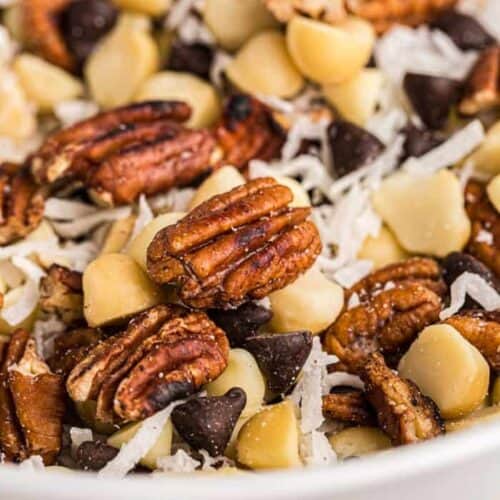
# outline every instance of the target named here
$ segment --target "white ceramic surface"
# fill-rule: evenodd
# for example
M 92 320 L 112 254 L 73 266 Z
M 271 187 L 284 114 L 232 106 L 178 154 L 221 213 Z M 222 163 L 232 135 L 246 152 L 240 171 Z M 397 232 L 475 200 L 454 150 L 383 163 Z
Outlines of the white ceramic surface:
M 260 500 L 264 499 L 285 500 L 299 499 L 304 500 L 494 500 L 500 499 L 500 422 L 455 434 L 420 445 L 394 450 L 379 456 L 362 460 L 353 460 L 335 467 L 235 476 L 204 475 L 194 476 L 174 476 L 158 479 L 135 477 L 124 480 L 100 480 L 90 475 L 58 473 L 33 473 L 0 466 L 0 500 L 131 500 L 141 499 L 154 500 Z

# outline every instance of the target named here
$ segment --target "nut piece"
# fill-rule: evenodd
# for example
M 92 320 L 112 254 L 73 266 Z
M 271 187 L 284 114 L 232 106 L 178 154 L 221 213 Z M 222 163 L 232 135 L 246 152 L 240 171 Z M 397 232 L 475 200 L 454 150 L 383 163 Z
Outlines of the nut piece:
M 466 207 L 467 212 L 472 223 L 472 234 L 467 248 L 468 252 L 484 263 L 488 267 L 500 278 L 500 214 L 490 202 L 484 185 L 475 181 L 470 181 L 467 186 L 465 195 Z
M 433 401 L 422 394 L 413 382 L 401 378 L 387 367 L 382 356 L 378 353 L 374 353 L 368 359 L 362 370 L 362 378 L 365 383 L 366 396 L 376 411 L 379 425 L 382 429 L 391 439 L 394 445 L 409 444 L 433 438 L 445 432 L 438 409 Z
M 23 330 L 18 330 L 13 335 L 9 344 L 5 346 L 0 378 L 0 448 L 5 455 L 8 461 L 19 461 L 33 455 L 40 455 L 47 466 L 53 464 L 61 448 L 62 440 L 62 418 L 64 414 L 64 390 L 62 377 L 51 373 L 49 367 L 40 359 L 36 353 L 34 340 L 29 338 L 29 333 Z
M 299 14 L 323 21 L 327 23 L 334 24 L 344 19 L 346 15 L 344 0 L 263 0 L 266 6 L 280 22 L 289 22 L 295 15 Z
M 323 415 L 327 418 L 338 421 L 358 425 L 372 425 L 375 420 L 373 411 L 369 405 L 362 390 L 349 387 L 336 387 L 333 392 L 327 395 L 323 396 Z
M 367 237 L 358 253 L 357 258 L 360 260 L 370 260 L 373 264 L 375 270 L 397 262 L 403 261 L 409 257 L 408 253 L 403 249 L 391 231 L 387 227 L 383 226 L 376 237 L 370 236 Z
M 397 361 L 409 345 L 423 328 L 439 320 L 439 314 L 441 310 L 441 299 L 431 290 L 417 283 L 407 282 L 369 297 L 357 307 L 346 311 L 328 329 L 324 340 L 327 351 L 338 356 L 350 372 L 359 373 L 372 352 L 380 351 L 392 362 Z
M 386 31 L 395 24 L 404 24 L 412 26 L 416 26 L 430 22 L 433 19 L 441 12 L 451 9 L 457 2 L 457 0 L 346 0 L 346 3 L 348 11 L 363 18 L 372 23 L 378 33 L 382 33 Z
M 466 85 L 464 96 L 459 106 L 460 112 L 467 115 L 472 115 L 500 104 L 500 46 L 494 46 L 484 50 L 473 68 L 468 78 Z
M 2 163 L 0 167 L 0 245 L 6 245 L 26 236 L 39 226 L 42 219 L 44 210 L 44 197 L 41 190 L 35 183 L 30 174 L 26 169 L 10 163 Z
M 317 230 L 313 223 L 307 220 L 311 210 L 307 208 L 287 208 L 293 197 L 290 190 L 270 178 L 260 178 L 202 203 L 179 222 L 162 230 L 157 234 L 148 248 L 147 264 L 149 276 L 158 284 L 169 284 L 178 286 L 180 299 L 190 307 L 201 308 L 216 307 L 225 308 L 236 306 L 249 300 L 263 298 L 273 291 L 278 290 L 293 282 L 313 264 L 321 249 L 321 241 Z
M 391 443 L 389 438 L 379 429 L 375 427 L 352 427 L 343 430 L 333 435 L 328 439 L 339 459 L 344 460 L 373 453 L 391 448 Z
M 95 346 L 88 354 L 71 372 L 67 380 L 67 389 L 70 396 L 75 402 L 97 400 L 97 416 L 100 421 L 109 422 L 118 419 L 125 421 L 136 421 L 146 418 L 178 398 L 194 393 L 202 386 L 219 376 L 227 366 L 229 344 L 223 332 L 202 313 L 191 312 L 180 307 L 161 305 L 144 312 L 131 321 L 126 330 L 111 337 Z
M 53 264 L 49 269 L 46 276 L 42 278 L 40 285 L 40 307 L 42 311 L 48 314 L 54 314 L 61 318 L 64 323 L 70 325 L 75 323 L 83 319 L 83 298 L 82 277 L 81 273 L 56 264 Z
M 487 178 L 488 176 L 500 174 L 500 120 L 492 125 L 488 130 L 484 139 L 477 149 L 472 154 L 470 158 L 474 163 L 476 169 L 481 173 L 485 173 Z

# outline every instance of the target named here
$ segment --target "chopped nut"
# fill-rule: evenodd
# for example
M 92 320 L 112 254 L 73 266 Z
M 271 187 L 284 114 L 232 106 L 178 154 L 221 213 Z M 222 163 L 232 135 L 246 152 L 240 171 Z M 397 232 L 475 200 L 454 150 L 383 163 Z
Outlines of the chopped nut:
M 367 360 L 362 371 L 362 377 L 365 383 L 367 398 L 376 410 L 378 422 L 383 431 L 389 435 L 394 445 L 414 443 L 436 437 L 444 432 L 443 424 L 438 409 L 433 401 L 421 393 L 415 384 L 410 381 L 401 378 L 387 367 L 382 356 L 374 352 Z
M 38 227 L 42 219 L 44 210 L 44 196 L 41 191 L 36 185 L 27 170 L 16 165 L 8 163 L 2 163 L 0 167 L 0 245 L 6 245 L 26 236 Z
M 341 21 L 345 18 L 346 14 L 345 8 L 343 0 L 263 0 L 267 7 L 279 21 L 284 22 L 290 21 L 294 15 L 300 14 L 332 24 Z
M 467 80 L 464 96 L 459 106 L 459 110 L 466 115 L 473 115 L 480 112 L 500 104 L 500 46 L 495 46 L 486 49 L 482 52 L 478 60 L 472 70 Z
M 148 248 L 147 264 L 149 276 L 158 284 L 169 284 L 178 286 L 181 300 L 193 308 L 226 308 L 239 305 L 246 301 L 263 298 L 271 292 L 282 288 L 291 283 L 313 264 L 321 249 L 321 243 L 317 229 L 312 222 L 306 220 L 310 213 L 310 208 L 287 208 L 293 197 L 289 189 L 276 183 L 273 178 L 260 178 L 202 203 L 176 224 L 163 229 L 157 234 Z
M 53 264 L 49 269 L 46 276 L 41 280 L 40 287 L 40 306 L 43 312 L 50 314 L 54 314 L 61 318 L 65 324 L 70 325 L 75 323 L 83 319 L 83 303 L 82 274 L 59 265 Z
M 359 373 L 371 353 L 379 351 L 385 355 L 392 362 L 396 362 L 405 350 L 423 328 L 439 320 L 439 314 L 441 310 L 441 298 L 431 290 L 417 283 L 408 282 L 400 284 L 393 288 L 372 296 L 357 307 L 346 311 L 328 328 L 325 338 L 326 350 L 338 356 L 340 360 L 351 372 Z
M 370 425 L 374 423 L 375 418 L 372 410 L 367 401 L 363 391 L 361 390 L 348 387 L 335 388 L 340 389 L 327 395 L 323 396 L 323 412 L 324 416 L 330 419 L 357 425 Z
M 467 186 L 465 195 L 466 207 L 467 212 L 472 224 L 472 233 L 467 248 L 470 253 L 485 264 L 489 268 L 500 278 L 500 215 L 496 210 L 489 200 L 486 191 L 485 186 L 478 182 L 474 181 L 470 181 Z M 480 237 L 483 235 L 489 236 L 490 240 Z
M 221 374 L 227 364 L 229 345 L 224 333 L 212 323 L 204 313 L 191 312 L 180 307 L 164 305 L 151 308 L 132 320 L 125 331 L 112 336 L 95 346 L 71 372 L 67 380 L 67 389 L 70 396 L 75 402 L 97 400 L 97 418 L 107 423 L 115 420 L 134 421 L 143 419 L 168 405 L 173 400 L 191 394 Z

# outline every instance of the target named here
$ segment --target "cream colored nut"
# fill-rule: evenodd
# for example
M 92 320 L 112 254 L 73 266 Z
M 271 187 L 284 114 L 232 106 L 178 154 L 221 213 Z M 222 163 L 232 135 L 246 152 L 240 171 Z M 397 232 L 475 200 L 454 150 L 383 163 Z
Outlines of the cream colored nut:
M 470 158 L 474 163 L 477 169 L 488 174 L 496 175 L 500 173 L 500 121 L 498 121 L 489 129 L 484 140 L 477 150 L 472 154 Z
M 84 309 L 84 314 L 89 326 L 95 327 L 119 321 L 162 302 L 164 298 L 163 293 L 151 282 L 142 268 L 128 255 L 114 253 L 100 256 L 87 267 L 83 275 Z
M 173 427 L 170 419 L 168 419 L 163 428 L 156 442 L 144 457 L 140 460 L 140 464 L 152 470 L 157 469 L 157 459 L 166 456 L 171 455 L 171 450 L 173 431 Z M 107 440 L 107 444 L 119 449 L 133 438 L 140 428 L 143 422 L 139 422 L 127 425 L 112 435 Z
M 380 188 L 373 196 L 373 201 L 375 209 L 393 232 L 402 246 L 409 252 L 443 257 L 452 252 L 462 250 L 470 237 L 471 225 L 464 208 L 464 197 L 462 188 L 458 179 L 452 171 L 442 170 L 429 176 L 411 174 L 406 172 L 399 172 L 391 176 L 383 182 Z
M 151 75 L 157 71 L 159 60 L 158 49 L 151 35 L 147 31 L 140 29 L 127 19 L 118 24 L 111 33 L 102 40 L 89 58 L 84 71 L 92 96 L 97 103 L 104 107 L 114 107 L 130 103 L 141 86 Z
M 334 322 L 344 305 L 344 293 L 342 288 L 329 280 L 316 268 L 312 268 L 300 277 L 292 284 L 279 291 L 269 294 L 273 315 L 270 326 L 276 332 L 285 332 L 301 330 L 310 330 L 314 335 L 321 332 Z
M 39 226 L 25 238 L 25 241 L 30 242 L 35 242 L 48 245 L 56 243 L 60 240 L 47 220 L 42 220 Z M 39 250 L 30 256 L 43 268 L 48 269 L 53 263 L 67 267 L 71 267 L 71 262 L 67 257 L 59 255 L 55 255 L 53 251 L 47 250 Z
M 37 126 L 35 115 L 32 105 L 28 101 L 25 93 L 19 84 L 18 80 L 10 71 L 5 68 L 0 68 L 0 136 L 5 136 L 14 139 L 25 139 L 30 137 L 36 132 Z
M 500 376 L 497 375 L 493 384 L 491 391 L 491 403 L 492 405 L 496 405 L 500 404 Z
M 203 202 L 206 201 L 214 196 L 221 194 L 241 185 L 245 184 L 246 180 L 237 169 L 231 166 L 226 166 L 217 170 L 208 177 L 199 187 L 195 193 L 189 204 L 189 210 L 191 210 Z
M 90 400 L 82 402 L 75 402 L 75 408 L 78 415 L 85 424 L 93 430 L 98 433 L 102 434 L 109 435 L 116 432 L 116 426 L 112 424 L 103 422 L 97 419 L 96 418 L 96 414 L 97 402 Z
M 121 14 L 117 23 L 116 27 L 121 29 L 122 28 L 135 30 L 144 32 L 149 33 L 152 31 L 153 25 L 152 20 L 149 16 L 135 12 L 128 12 L 126 11 Z
M 242 47 L 231 62 L 226 66 L 226 73 L 230 81 L 241 90 L 248 93 L 280 97 L 284 98 L 292 97 L 299 92 L 304 83 L 302 76 L 288 54 L 285 37 L 279 31 L 265 31 L 254 36 Z
M 232 460 L 237 460 L 237 448 L 238 436 L 241 430 L 246 423 L 254 415 L 250 415 L 244 417 L 240 416 L 233 430 L 233 432 L 229 442 L 224 453 L 224 455 Z
M 272 15 L 265 7 L 262 0 L 206 0 L 204 7 L 204 20 L 216 39 L 219 45 L 223 48 L 232 51 L 237 49 L 243 45 L 249 38 L 258 32 L 278 26 L 277 22 Z
M 166 13 L 171 6 L 172 2 L 171 0 L 113 0 L 113 3 L 118 7 L 122 9 L 130 10 L 144 14 L 154 16 L 159 16 Z
M 311 206 L 311 202 L 308 194 L 300 183 L 296 180 L 292 178 L 285 176 L 275 175 L 277 176 L 273 176 L 279 183 L 287 187 L 292 191 L 293 195 L 293 201 L 288 206 L 295 207 L 306 207 Z
M 1 309 L 0 312 L 0 335 L 11 335 L 16 330 L 21 328 L 30 331 L 32 328 L 38 313 L 38 308 L 36 308 L 21 322 L 14 325 L 9 324 L 1 315 Z M 12 306 L 18 302 L 22 296 L 24 291 L 24 285 L 11 290 L 4 295 L 3 308 L 4 310 Z
M 119 253 L 125 248 L 132 234 L 137 216 L 131 215 L 128 217 L 115 221 L 111 226 L 106 236 L 100 252 L 100 254 Z
M 491 180 L 487 187 L 487 193 L 489 198 L 491 202 L 495 207 L 498 212 L 500 212 L 500 173 L 496 177 Z
M 9 7 L 5 9 L 3 16 L 3 22 L 8 31 L 12 38 L 18 42 L 22 43 L 24 42 L 23 25 L 23 20 L 22 5 L 19 3 L 15 3 Z
M 342 115 L 346 119 L 360 126 L 364 126 L 367 121 L 374 113 L 380 96 L 384 78 L 380 70 L 372 68 L 365 68 L 352 78 L 339 84 L 327 85 L 323 87 L 323 92 L 328 102 L 334 106 Z
M 147 249 L 156 234 L 165 227 L 174 224 L 186 215 L 185 213 L 177 212 L 173 212 L 160 215 L 154 219 L 142 229 L 142 230 L 134 239 L 130 244 L 127 253 L 146 271 Z
M 388 436 L 379 429 L 372 427 L 352 427 L 341 431 L 333 435 L 329 438 L 330 443 L 335 452 L 340 459 L 344 459 L 352 457 L 357 457 L 391 448 L 391 442 Z
M 14 59 L 12 67 L 17 77 L 29 100 L 35 104 L 42 111 L 51 111 L 58 104 L 63 101 L 73 99 L 82 95 L 84 91 L 83 84 L 69 73 L 58 67 L 49 63 L 42 59 L 33 55 L 25 53 L 18 56 Z
M 450 420 L 445 423 L 446 433 L 469 429 L 470 428 L 477 425 L 491 423 L 500 420 L 500 405 L 496 405 L 494 406 L 486 407 L 474 412 L 465 418 L 454 420 Z
M 383 226 L 376 237 L 370 236 L 366 238 L 357 256 L 358 259 L 363 260 L 368 260 L 372 262 L 374 269 L 378 269 L 393 263 L 407 259 L 409 255 L 400 245 L 392 233 L 387 227 Z
M 212 125 L 220 117 L 221 111 L 221 106 L 220 99 L 214 87 L 200 78 L 188 73 L 169 71 L 164 71 L 154 75 L 143 84 L 138 93 L 135 100 L 139 101 L 152 100 L 176 100 L 183 101 L 190 105 L 192 109 L 192 114 L 187 125 L 193 128 L 200 128 Z
M 298 424 L 293 403 L 288 400 L 281 403 L 267 407 L 252 417 L 243 427 L 238 437 L 237 448 L 238 462 L 252 469 L 271 469 L 296 467 L 301 465 L 299 454 L 299 439 Z
M 478 408 L 483 402 L 488 392 L 490 371 L 487 362 L 477 349 L 461 336 L 459 332 L 449 325 L 439 324 L 425 328 L 401 360 L 399 366 L 400 375 L 413 381 L 423 393 L 433 399 L 439 408 L 443 417 L 449 419 L 463 417 Z
M 306 77 L 323 84 L 337 84 L 353 78 L 367 63 L 371 55 L 375 40 L 375 33 L 371 24 L 358 18 L 349 17 L 344 21 L 334 26 L 301 16 L 296 16 L 289 22 L 287 30 L 287 43 L 290 54 L 300 70 Z
M 206 391 L 209 396 L 221 396 L 234 387 L 239 387 L 245 391 L 247 400 L 246 405 L 242 413 L 241 417 L 248 417 L 254 415 L 261 407 L 263 403 L 265 392 L 265 381 L 254 357 L 247 350 L 237 348 L 230 350 L 227 368 L 219 377 L 205 387 Z

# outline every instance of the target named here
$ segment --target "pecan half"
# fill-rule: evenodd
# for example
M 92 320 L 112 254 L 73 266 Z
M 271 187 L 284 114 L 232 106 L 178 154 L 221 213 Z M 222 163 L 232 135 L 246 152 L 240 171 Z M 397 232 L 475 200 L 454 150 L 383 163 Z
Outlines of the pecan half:
M 500 278 L 500 215 L 491 203 L 489 199 L 484 185 L 476 181 L 470 181 L 467 185 L 465 193 L 466 210 L 472 223 L 471 239 L 468 244 L 467 251 L 484 263 L 488 267 Z M 491 235 L 491 242 L 481 236 L 484 234 Z
M 323 396 L 323 415 L 328 418 L 346 423 L 358 425 L 373 425 L 375 419 L 373 411 L 369 404 L 363 391 L 361 390 L 349 387 L 336 388 L 335 391 L 327 395 Z
M 375 409 L 380 427 L 391 439 L 394 445 L 409 444 L 433 438 L 443 433 L 444 429 L 438 408 L 432 400 L 422 394 L 415 384 L 408 380 L 400 378 L 397 374 L 388 368 L 382 356 L 377 352 L 368 357 L 361 374 L 365 384 L 366 397 Z
M 288 208 L 293 196 L 289 188 L 279 185 L 273 178 L 260 178 L 211 199 L 200 205 L 176 224 L 165 228 L 157 234 L 148 248 L 147 265 L 149 275 L 157 284 L 171 284 L 179 287 L 179 296 L 184 303 L 194 308 L 229 308 L 253 299 L 260 299 L 292 282 L 313 264 L 321 249 L 321 241 L 316 227 L 307 219 L 310 214 L 310 208 Z
M 481 352 L 488 362 L 493 370 L 500 371 L 500 310 L 493 311 L 489 312 L 481 310 L 473 310 L 464 312 L 449 318 L 444 322 L 453 327 L 465 338 Z
M 439 265 L 435 260 L 428 258 L 417 258 L 409 259 L 405 261 L 393 263 L 370 274 L 355 284 L 346 292 L 347 298 L 356 293 L 362 299 L 381 291 L 390 284 L 395 285 L 410 283 L 416 283 L 421 285 L 436 293 L 437 295 L 442 296 L 447 292 L 447 287 L 442 277 L 442 273 Z
M 500 104 L 500 46 L 486 48 L 480 55 L 467 80 L 464 96 L 459 106 L 459 110 L 464 114 L 468 115 L 472 115 Z
M 289 22 L 294 15 L 300 14 L 332 24 L 341 21 L 346 17 L 346 13 L 344 4 L 344 0 L 263 0 L 266 6 L 280 22 Z
M 83 302 L 82 273 L 71 270 L 63 266 L 53 264 L 49 269 L 46 276 L 41 280 L 40 287 L 40 307 L 42 311 L 48 314 L 53 314 L 61 318 L 64 323 L 68 325 L 74 324 L 83 319 Z
M 379 351 L 392 362 L 396 362 L 422 329 L 438 321 L 441 308 L 441 298 L 429 289 L 417 283 L 408 282 L 382 292 L 369 298 L 357 307 L 346 311 L 327 329 L 324 341 L 327 351 L 338 356 L 340 360 L 350 372 L 359 373 L 371 353 Z
M 48 61 L 65 69 L 71 71 L 75 69 L 75 61 L 66 44 L 58 24 L 59 17 L 72 0 L 21 0 L 20 4 L 22 9 L 23 31 L 28 47 L 37 54 Z
M 34 340 L 29 338 L 29 333 L 23 330 L 18 330 L 14 334 L 5 352 L 0 375 L 0 447 L 8 461 L 19 461 L 33 455 L 40 455 L 46 465 L 53 464 L 61 448 L 62 440 L 62 419 L 65 410 L 64 401 L 64 387 L 62 377 L 51 373 L 49 367 L 40 359 L 36 353 Z
M 0 245 L 6 245 L 26 236 L 36 228 L 42 220 L 44 209 L 44 196 L 41 189 L 36 184 L 32 178 L 28 170 L 10 163 L 4 163 L 0 165 Z
M 417 26 L 431 21 L 439 14 L 444 11 L 451 9 L 457 2 L 457 0 L 345 0 L 347 9 L 351 13 L 361 17 L 372 23 L 378 33 L 382 33 L 386 31 L 396 24 L 401 24 L 413 26 Z
M 221 374 L 227 365 L 229 343 L 224 333 L 202 312 L 191 312 L 182 307 L 162 305 L 148 310 L 133 319 L 124 332 L 112 336 L 96 345 L 71 372 L 67 380 L 67 389 L 70 396 L 75 402 L 97 400 L 97 418 L 104 422 L 141 420 L 164 408 L 173 400 L 191 394 Z

